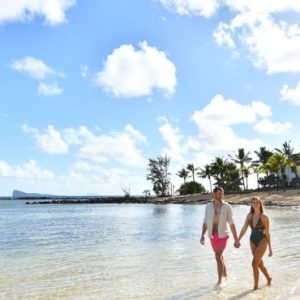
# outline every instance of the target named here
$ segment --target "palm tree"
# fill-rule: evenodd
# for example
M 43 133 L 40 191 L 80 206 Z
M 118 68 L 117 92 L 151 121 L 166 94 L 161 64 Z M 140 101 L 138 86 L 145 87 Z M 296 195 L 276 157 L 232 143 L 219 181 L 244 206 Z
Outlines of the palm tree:
M 188 164 L 186 168 L 188 171 L 192 172 L 193 183 L 194 181 L 195 183 L 195 173 L 198 168 L 193 165 L 195 164 Z
M 293 166 L 292 165 L 291 170 L 294 174 L 296 179 L 297 178 L 298 178 L 296 163 L 296 158 L 294 154 L 293 155 L 294 148 L 292 148 L 290 139 L 289 141 L 285 141 L 282 146 L 282 149 L 275 148 L 275 151 L 286 154 L 289 159 L 295 162 L 295 166 Z
M 290 141 L 285 141 L 282 146 L 282 149 L 275 148 L 275 152 L 276 150 L 277 152 L 286 154 L 289 158 L 290 157 L 294 154 L 293 153 L 294 148 L 291 147 L 291 141 L 289 140 Z
M 195 173 L 198 168 L 195 167 L 194 164 L 191 163 L 187 165 L 186 169 L 192 173 L 193 182 L 195 182 Z
M 262 146 L 264 147 L 260 147 L 259 151 L 254 151 L 258 158 L 258 162 L 262 165 L 266 163 L 270 156 L 272 156 L 273 153 L 270 151 L 266 149 L 266 147 Z
M 239 170 L 233 162 L 228 162 L 226 158 L 225 160 L 223 157 L 216 157 L 214 162 L 212 162 L 211 167 L 212 175 L 216 181 L 215 185 L 221 186 L 223 187 L 225 191 L 234 191 L 239 190 L 239 186 L 241 185 L 241 180 L 239 172 Z
M 250 152 L 247 152 L 245 155 L 245 151 L 244 148 L 239 148 L 237 153 L 236 153 L 233 155 L 229 155 L 229 156 L 232 160 L 232 161 L 240 166 L 240 170 L 242 178 L 242 181 L 244 190 L 246 189 L 245 182 L 245 176 L 244 172 L 245 168 L 245 163 L 247 163 L 251 162 L 252 158 L 250 156 L 249 158 Z
M 235 164 L 231 162 L 227 162 L 226 165 L 226 170 L 225 177 L 224 188 L 228 191 L 235 191 L 240 190 L 241 180 L 240 174 L 240 170 L 237 168 Z
M 252 165 L 251 166 L 247 165 L 249 166 L 244 166 L 242 170 L 243 176 L 244 174 L 245 181 L 245 185 L 247 191 L 248 189 L 248 178 L 251 173 Z
M 189 171 L 184 168 L 183 168 L 179 171 L 178 171 L 176 175 L 180 177 L 181 178 L 183 178 L 184 182 L 185 185 L 186 181 L 187 176 L 188 178 Z
M 259 159 L 253 162 L 258 164 L 256 166 L 257 173 L 265 173 L 267 177 L 268 175 L 269 177 L 269 170 L 265 168 L 263 168 L 263 164 L 264 166 L 268 160 L 272 155 L 273 153 L 270 151 L 266 149 L 267 148 L 263 146 L 259 148 L 259 151 L 254 151 L 258 158 Z M 258 177 L 258 175 L 256 176 Z M 258 178 L 256 179 L 258 180 Z
M 259 188 L 259 177 L 260 169 L 260 165 L 258 161 L 253 161 L 251 165 L 251 167 L 254 172 L 255 174 L 256 172 L 257 188 L 258 190 Z
M 200 171 L 195 174 L 199 175 L 201 178 L 205 178 L 207 177 L 209 181 L 210 185 L 210 190 L 212 194 L 212 186 L 211 179 L 212 173 L 212 169 L 211 165 L 208 165 L 208 164 L 203 167 L 205 168 L 200 168 Z
M 222 157 L 216 157 L 214 162 L 211 164 L 211 168 L 212 176 L 215 178 L 217 186 L 218 185 L 223 186 L 225 182 L 225 176 L 227 169 L 227 160 Z
M 296 166 L 295 162 L 290 159 L 287 154 L 278 152 L 275 152 L 261 168 L 264 172 L 266 170 L 271 172 L 272 173 L 276 174 L 280 173 L 283 186 L 284 190 L 285 188 L 285 180 L 286 182 L 285 167 L 288 167 L 286 166 L 292 167 Z

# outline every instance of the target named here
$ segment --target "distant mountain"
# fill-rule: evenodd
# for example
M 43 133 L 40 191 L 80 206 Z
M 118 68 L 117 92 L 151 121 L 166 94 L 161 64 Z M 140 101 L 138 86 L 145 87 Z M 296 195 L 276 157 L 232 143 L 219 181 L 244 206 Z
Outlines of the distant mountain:
M 13 199 L 36 198 L 50 198 L 55 197 L 54 195 L 46 194 L 32 193 L 28 193 L 21 191 L 17 190 L 13 190 L 12 197 Z

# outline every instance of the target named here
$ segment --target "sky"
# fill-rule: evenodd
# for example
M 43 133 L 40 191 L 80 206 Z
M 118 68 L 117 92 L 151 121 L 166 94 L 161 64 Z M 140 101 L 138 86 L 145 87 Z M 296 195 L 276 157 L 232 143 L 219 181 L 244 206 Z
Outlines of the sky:
M 88 0 L 0 0 L 0 195 L 7 196 L 15 189 L 30 192 L 63 195 L 123 195 L 125 190 L 136 196 L 153 187 L 146 179 L 148 160 L 166 154 L 170 157 L 171 180 L 177 190 L 183 181 L 175 174 L 189 163 L 201 168 L 219 156 L 225 159 L 242 147 L 255 159 L 254 151 L 263 146 L 270 150 L 281 148 L 283 143 L 290 140 L 295 152 L 300 150 L 300 1 L 294 0 L 237 1 L 229 0 Z M 209 188 L 208 180 L 197 177 L 197 181 Z

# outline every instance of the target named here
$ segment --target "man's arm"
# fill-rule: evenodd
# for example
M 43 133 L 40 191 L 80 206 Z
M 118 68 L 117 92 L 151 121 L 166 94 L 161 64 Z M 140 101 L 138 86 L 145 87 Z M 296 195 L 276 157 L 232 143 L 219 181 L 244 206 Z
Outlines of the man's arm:
M 202 233 L 200 241 L 200 242 L 203 246 L 205 243 L 205 234 L 207 230 L 207 226 L 206 223 L 203 223 L 202 229 Z
M 235 241 L 234 244 L 235 247 L 239 247 L 240 245 L 240 243 L 237 235 L 236 228 L 234 223 L 231 223 L 230 226 L 231 231 Z
M 229 221 L 231 231 L 235 242 L 234 241 L 234 245 L 237 249 L 240 245 L 240 243 L 238 238 L 236 229 L 233 219 L 233 213 L 232 208 L 233 207 L 229 206 L 228 217 L 228 223 Z

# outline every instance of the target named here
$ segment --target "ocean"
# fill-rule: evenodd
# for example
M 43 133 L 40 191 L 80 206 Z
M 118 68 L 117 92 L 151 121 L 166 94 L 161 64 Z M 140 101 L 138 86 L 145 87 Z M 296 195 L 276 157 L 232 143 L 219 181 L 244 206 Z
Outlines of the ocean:
M 228 276 L 222 287 L 214 288 L 217 281 L 216 263 L 208 239 L 203 247 L 199 242 L 205 205 L 191 205 L 171 204 L 163 205 L 139 204 L 24 205 L 26 201 L 16 200 L 1 200 L 0 208 L 0 299 L 156 299 L 169 300 L 186 299 L 229 299 L 275 299 L 279 300 L 300 299 L 300 227 L 299 208 L 266 208 L 266 214 L 270 217 L 273 257 L 264 256 L 264 261 L 273 279 L 273 286 L 267 286 L 265 279 L 261 276 L 258 291 L 252 291 L 253 282 L 249 241 L 249 229 L 243 239 L 241 248 L 235 250 L 231 236 L 224 254 Z M 249 206 L 238 205 L 233 207 L 236 226 L 239 232 L 244 222 Z

